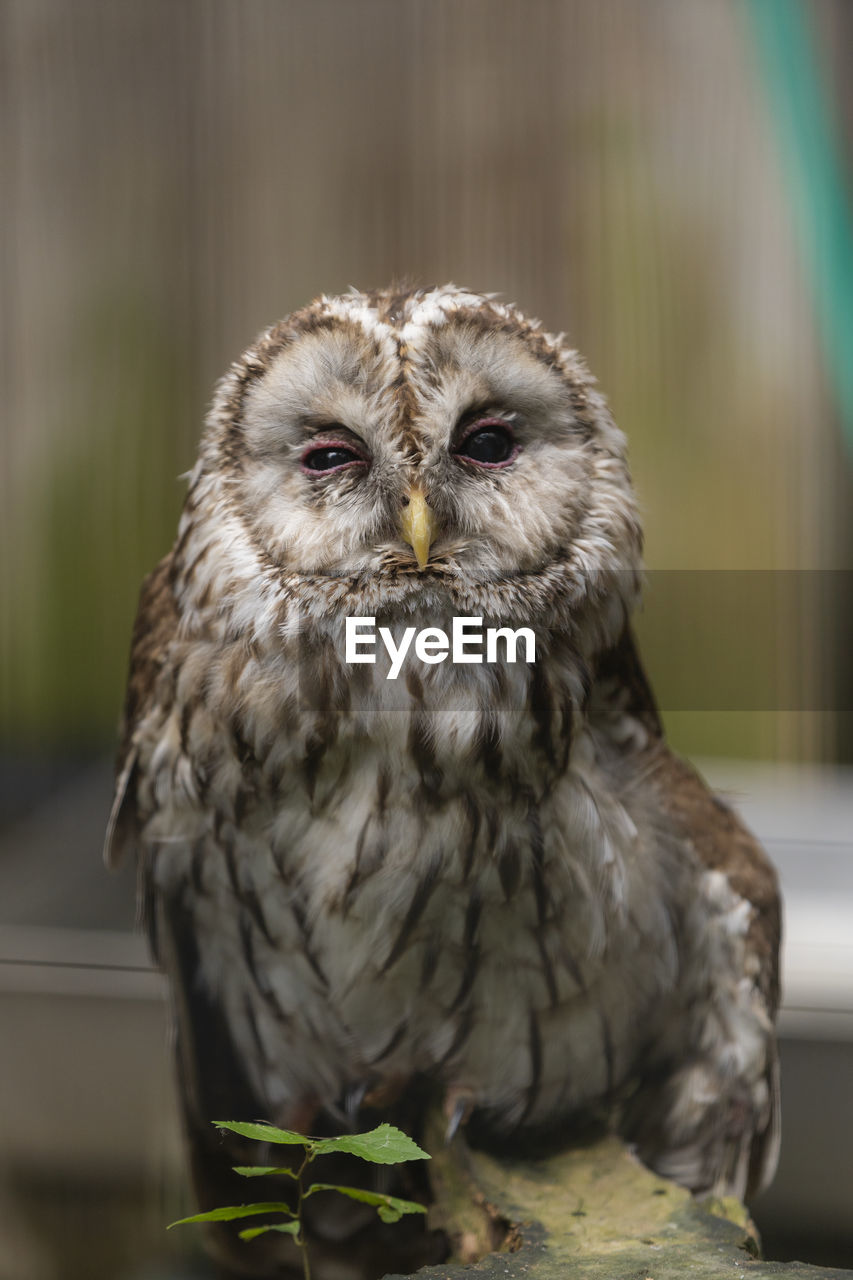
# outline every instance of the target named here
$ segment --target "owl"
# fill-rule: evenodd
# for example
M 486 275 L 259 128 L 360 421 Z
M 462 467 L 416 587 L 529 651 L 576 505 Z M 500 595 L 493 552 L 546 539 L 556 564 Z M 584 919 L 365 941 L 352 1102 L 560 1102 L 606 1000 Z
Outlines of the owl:
M 772 865 L 737 818 L 667 746 L 629 624 L 642 590 L 641 527 L 621 435 L 580 355 L 509 304 L 450 285 L 323 297 L 264 332 L 219 382 L 173 548 L 144 583 L 135 627 L 108 860 L 129 849 L 137 860 L 142 920 L 171 990 L 183 1115 L 201 1208 L 234 1201 L 229 1166 L 258 1159 L 212 1130 L 211 1120 L 263 1119 L 308 1133 L 335 1133 L 391 1118 L 418 1137 L 426 1106 L 444 1107 L 447 1125 L 494 1149 L 545 1151 L 594 1119 L 622 1135 L 650 1167 L 699 1194 L 752 1195 L 772 1176 L 778 1148 L 778 1074 L 773 1022 L 778 1001 L 779 894 Z M 350 1203 L 309 1223 L 326 1275 L 368 1277 L 438 1259 L 432 1236 L 395 1247 Z M 293 1243 L 278 1237 L 282 1257 L 221 1237 L 228 1275 L 279 1275 Z

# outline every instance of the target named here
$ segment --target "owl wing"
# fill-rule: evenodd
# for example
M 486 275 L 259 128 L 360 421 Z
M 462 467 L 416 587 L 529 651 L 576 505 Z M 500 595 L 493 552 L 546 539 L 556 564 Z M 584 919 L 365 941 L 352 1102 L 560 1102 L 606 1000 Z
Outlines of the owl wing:
M 650 738 L 644 751 L 650 775 L 663 809 L 679 837 L 688 844 L 706 869 L 723 872 L 734 892 L 750 903 L 753 913 L 747 940 L 759 962 L 758 985 L 771 1017 L 776 1015 L 779 1001 L 779 951 L 781 936 L 781 902 L 776 871 L 762 846 L 737 815 L 704 781 L 694 768 L 671 751 L 664 740 L 662 721 L 630 627 L 626 627 L 618 645 L 604 655 L 598 666 L 597 683 L 617 678 L 620 691 L 620 714 L 627 714 L 641 724 Z
M 664 734 L 661 716 L 649 681 L 642 664 L 631 626 L 626 623 L 618 643 L 600 656 L 596 665 L 594 695 L 593 703 L 599 713 L 612 720 L 615 715 L 628 715 L 640 724 L 652 740 L 662 742 Z
M 778 1159 L 780 1112 L 778 1057 L 772 1025 L 780 1002 L 779 955 L 781 936 L 781 902 L 776 872 L 762 847 L 733 810 L 708 788 L 696 771 L 664 747 L 658 752 L 652 777 L 664 809 L 677 834 L 696 855 L 706 869 L 723 873 L 732 891 L 751 905 L 751 916 L 745 939 L 744 970 L 754 985 L 754 997 L 767 1031 L 765 1082 L 768 1101 L 768 1120 L 753 1126 L 745 1182 L 736 1188 L 741 1196 L 751 1197 L 770 1182 Z M 738 1162 L 735 1147 L 730 1158 L 733 1168 Z
M 662 721 L 631 630 L 627 625 L 617 646 L 603 657 L 598 667 L 598 680 L 619 690 L 619 715 L 626 713 L 641 724 L 649 739 L 643 751 L 644 765 L 669 828 L 680 842 L 692 851 L 702 868 L 723 873 L 732 891 L 751 905 L 751 916 L 745 940 L 745 960 L 768 1031 L 766 1084 L 769 1101 L 768 1123 L 753 1129 L 745 1190 L 751 1196 L 769 1182 L 777 1161 L 779 1133 L 779 1099 L 778 1058 L 772 1028 L 780 999 L 779 958 L 781 935 L 781 901 L 776 871 L 761 845 L 733 810 L 710 789 L 698 773 L 669 749 L 663 737 Z
M 105 839 L 104 860 L 109 868 L 117 867 L 128 850 L 134 852 L 138 833 L 138 820 L 136 806 L 137 754 L 134 738 L 136 728 L 151 704 L 159 677 L 165 665 L 168 646 L 178 629 L 179 617 L 171 583 L 171 552 L 143 582 L 132 636 L 129 675 L 125 698 L 116 768 L 116 787 Z
M 171 584 L 171 556 L 165 557 L 143 583 L 132 637 L 129 675 L 122 720 L 115 795 L 106 835 L 104 856 L 108 866 L 116 866 L 125 855 L 138 858 L 139 914 L 157 964 L 169 975 L 173 1014 L 176 1028 L 177 1077 L 195 1184 L 204 1207 L 228 1202 L 228 1196 L 244 1192 L 230 1169 L 236 1161 L 210 1123 L 215 1118 L 252 1119 L 262 1115 L 265 1109 L 248 1084 L 242 1059 L 222 1008 L 198 980 L 200 962 L 195 937 L 197 925 L 183 896 L 154 894 L 148 862 L 141 847 L 141 821 L 137 801 L 139 770 L 135 737 L 137 728 L 159 696 L 168 695 L 169 647 L 179 628 L 179 615 Z M 237 1153 L 249 1160 L 253 1151 Z
M 653 778 L 665 809 L 679 835 L 690 845 L 704 867 L 724 874 L 734 892 L 752 906 L 752 916 L 747 935 L 748 948 L 757 961 L 757 984 L 771 1017 L 775 1017 L 779 1002 L 779 952 L 781 937 L 781 903 L 776 872 L 765 851 L 733 810 L 718 796 L 713 793 L 693 768 L 665 748 L 658 753 Z

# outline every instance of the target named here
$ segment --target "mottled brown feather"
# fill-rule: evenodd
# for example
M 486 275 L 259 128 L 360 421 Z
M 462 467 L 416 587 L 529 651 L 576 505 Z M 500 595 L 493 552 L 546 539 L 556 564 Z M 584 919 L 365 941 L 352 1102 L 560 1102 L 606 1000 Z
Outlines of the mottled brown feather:
M 694 768 L 671 751 L 664 740 L 661 717 L 630 626 L 626 627 L 618 644 L 600 658 L 597 671 L 599 679 L 617 679 L 622 698 L 621 708 L 641 723 L 651 736 L 649 776 L 659 794 L 663 810 L 674 823 L 676 834 L 686 841 L 707 869 L 725 873 L 733 891 L 750 902 L 754 912 L 748 934 L 749 942 L 760 963 L 759 987 L 767 1003 L 769 1015 L 774 1016 L 779 1004 L 779 950 L 781 935 L 781 901 L 777 874 L 767 854 L 736 813 L 710 789 Z
M 172 552 L 143 581 L 132 637 L 129 670 L 116 764 L 116 791 L 105 838 L 104 857 L 107 866 L 114 867 L 120 863 L 127 848 L 135 842 L 137 824 L 135 806 L 136 761 L 133 743 L 134 733 L 153 697 L 157 681 L 166 659 L 167 647 L 178 626 L 178 614 L 171 583 Z
M 171 571 L 173 556 L 170 552 L 145 579 L 141 587 L 138 607 L 132 635 L 128 682 L 123 712 L 120 742 L 117 761 L 117 773 L 122 772 L 131 748 L 133 734 L 153 695 L 157 679 L 164 665 L 168 644 L 176 633 L 179 623 L 179 616 L 172 588 Z
M 733 891 L 751 903 L 754 912 L 746 939 L 760 962 L 759 987 L 767 1002 L 769 1014 L 775 1015 L 779 1002 L 779 974 L 778 957 L 781 933 L 781 903 L 777 874 L 765 851 L 738 816 L 713 792 L 691 766 L 660 744 L 656 752 L 651 778 L 659 793 L 663 807 L 674 823 L 676 830 L 689 844 L 706 868 L 725 873 Z

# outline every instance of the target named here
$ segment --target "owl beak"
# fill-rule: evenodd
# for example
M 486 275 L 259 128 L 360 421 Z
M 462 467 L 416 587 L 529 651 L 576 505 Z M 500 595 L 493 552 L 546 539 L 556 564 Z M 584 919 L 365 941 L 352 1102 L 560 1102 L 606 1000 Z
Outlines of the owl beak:
M 399 525 L 402 538 L 412 546 L 420 569 L 424 569 L 428 563 L 430 547 L 434 537 L 436 525 L 434 513 L 428 505 L 423 492 L 419 487 L 415 486 L 409 490 L 408 501 L 400 516 Z

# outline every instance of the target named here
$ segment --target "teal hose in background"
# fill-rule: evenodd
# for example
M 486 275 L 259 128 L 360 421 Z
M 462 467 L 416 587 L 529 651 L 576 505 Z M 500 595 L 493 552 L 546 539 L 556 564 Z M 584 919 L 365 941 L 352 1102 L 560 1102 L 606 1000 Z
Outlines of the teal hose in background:
M 795 230 L 811 285 L 828 375 L 837 399 L 841 423 L 849 453 L 853 459 L 853 224 L 845 178 L 842 146 L 820 67 L 820 55 L 804 0 L 745 0 L 794 209 Z

